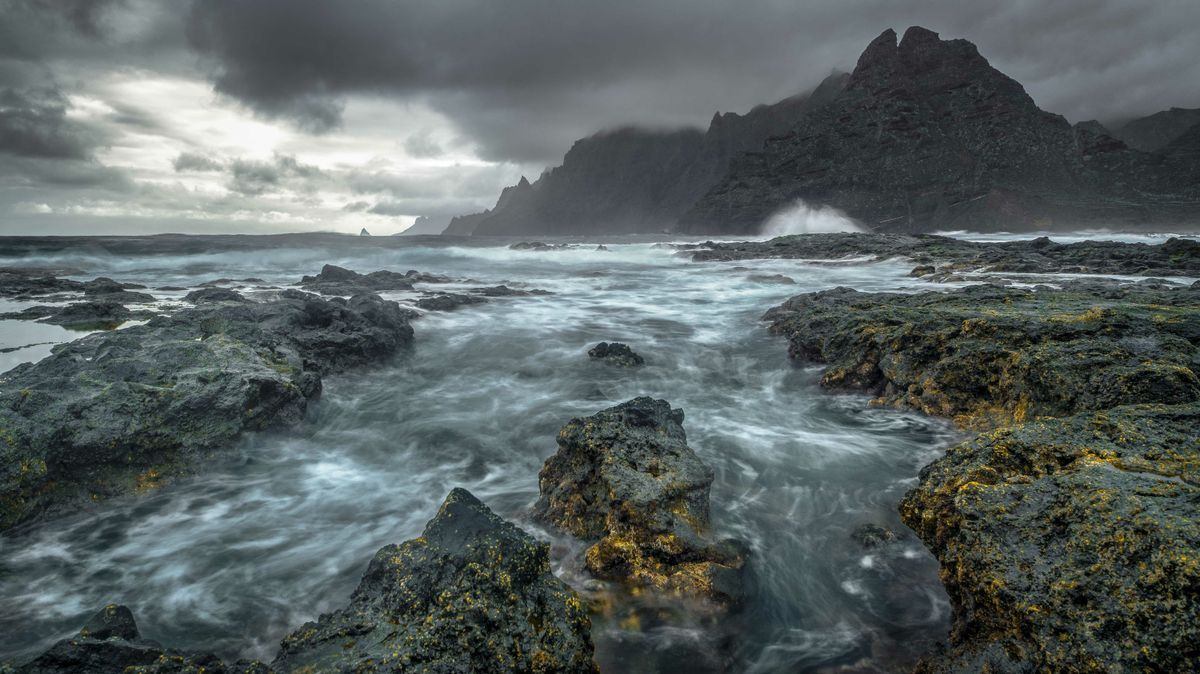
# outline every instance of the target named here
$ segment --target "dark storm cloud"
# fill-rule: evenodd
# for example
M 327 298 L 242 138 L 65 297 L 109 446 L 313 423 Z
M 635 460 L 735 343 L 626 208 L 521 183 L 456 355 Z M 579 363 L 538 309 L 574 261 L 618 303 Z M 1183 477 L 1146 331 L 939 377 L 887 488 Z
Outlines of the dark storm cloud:
M 916 24 L 975 41 L 994 64 L 1021 80 L 1044 107 L 1074 118 L 1110 118 L 1148 113 L 1173 105 L 1200 105 L 1200 48 L 1192 33 L 1200 21 L 1200 2 L 1145 4 L 1131 0 L 985 3 L 940 2 L 699 2 L 688 0 L 576 2 L 455 0 L 427 3 L 367 0 L 333 3 L 316 0 L 198 0 L 189 19 L 189 38 L 209 59 L 216 88 L 265 115 L 286 118 L 318 132 L 338 125 L 345 96 L 359 92 L 422 97 L 447 114 L 482 146 L 488 158 L 541 162 L 559 157 L 573 139 L 600 128 L 626 122 L 672 125 L 705 120 L 716 108 L 740 110 L 812 87 L 834 67 L 851 68 L 860 49 L 884 28 Z
M 6 88 L 0 90 L 0 153 L 29 157 L 69 159 L 87 159 L 91 157 L 92 149 L 98 141 L 97 134 L 82 125 L 71 122 L 66 115 L 68 104 L 67 99 L 57 90 L 52 88 L 30 89 L 22 91 Z
M 324 176 L 323 172 L 317 167 L 301 163 L 295 157 L 284 155 L 276 155 L 271 161 L 235 160 L 230 167 L 230 178 L 228 189 L 243 195 L 254 196 L 279 190 L 285 186 L 303 182 L 307 179 L 319 178 Z

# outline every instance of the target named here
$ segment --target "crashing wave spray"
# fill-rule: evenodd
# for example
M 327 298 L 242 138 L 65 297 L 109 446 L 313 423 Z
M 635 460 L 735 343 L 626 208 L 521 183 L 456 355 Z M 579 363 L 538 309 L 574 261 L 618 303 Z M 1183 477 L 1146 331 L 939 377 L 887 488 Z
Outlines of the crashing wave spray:
M 781 209 L 768 218 L 764 226 L 763 235 L 770 237 L 796 234 L 842 232 L 864 232 L 865 230 L 842 212 L 830 206 L 820 206 L 813 208 L 801 199 L 797 199 L 789 205 Z

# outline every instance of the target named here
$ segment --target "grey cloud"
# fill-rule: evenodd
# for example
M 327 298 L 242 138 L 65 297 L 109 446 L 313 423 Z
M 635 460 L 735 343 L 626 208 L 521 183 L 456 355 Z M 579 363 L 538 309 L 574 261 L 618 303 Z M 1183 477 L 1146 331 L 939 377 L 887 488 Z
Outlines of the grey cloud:
M 441 156 L 445 151 L 438 142 L 427 132 L 410 134 L 405 140 L 403 146 L 405 151 L 409 156 L 419 158 L 425 158 Z
M 316 130 L 338 124 L 338 108 L 349 95 L 366 92 L 421 97 L 443 111 L 480 144 L 487 158 L 521 161 L 556 160 L 574 138 L 620 123 L 701 124 L 716 110 L 742 110 L 810 88 L 834 67 L 850 67 L 865 44 L 886 27 L 927 26 L 948 36 L 970 38 L 999 67 L 1024 82 L 1041 105 L 1075 119 L 1148 113 L 1174 105 L 1200 105 L 1200 49 L 1192 33 L 1200 21 L 1200 2 L 1147 6 L 1134 0 L 981 3 L 866 0 L 783 3 L 761 0 L 739 3 L 681 0 L 548 3 L 536 1 L 445 0 L 435 3 L 364 0 L 330 4 L 319 0 L 198 0 L 188 21 L 190 41 L 209 61 L 216 88 L 261 113 L 299 121 Z
M 10 88 L 0 89 L 0 153 L 20 156 L 69 159 L 89 159 L 98 139 L 94 131 L 68 120 L 66 114 L 68 104 L 66 98 L 58 90 L 51 88 L 32 89 L 21 91 Z
M 187 152 L 183 152 L 171 163 L 176 172 L 216 172 L 225 169 L 222 163 L 210 157 L 200 154 Z
M 227 188 L 242 195 L 253 196 L 280 190 L 284 185 L 297 179 L 309 179 L 321 177 L 325 174 L 316 166 L 300 163 L 294 156 L 276 155 L 271 161 L 244 160 L 235 160 L 230 166 L 230 181 Z

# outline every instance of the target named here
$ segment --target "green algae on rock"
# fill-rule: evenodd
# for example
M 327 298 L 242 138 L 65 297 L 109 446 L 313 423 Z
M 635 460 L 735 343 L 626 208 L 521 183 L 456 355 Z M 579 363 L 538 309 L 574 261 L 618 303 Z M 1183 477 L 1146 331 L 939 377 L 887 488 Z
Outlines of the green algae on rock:
M 363 672 L 386 671 L 459 672 L 595 673 L 589 619 L 576 593 L 551 573 L 548 547 L 494 514 L 466 490 L 454 488 L 419 538 L 382 548 L 372 560 L 348 606 L 302 626 L 285 638 L 272 667 L 281 672 L 312 671 Z
M 60 510 L 109 496 L 153 488 L 169 475 L 188 471 L 203 457 L 229 443 L 242 432 L 293 426 L 302 419 L 308 401 L 320 394 L 321 376 L 389 356 L 412 342 L 413 331 L 399 305 L 368 294 L 345 300 L 327 300 L 291 289 L 270 302 L 206 303 L 123 330 L 92 335 L 55 347 L 51 356 L 0 375 L 0 531 L 48 511 Z
M 773 331 L 788 336 L 791 358 L 828 364 L 823 386 L 868 391 L 880 402 L 955 418 L 960 424 L 988 431 L 953 448 L 922 471 L 919 483 L 901 502 L 901 516 L 936 555 L 956 615 L 949 649 L 926 658 L 917 669 L 928 672 L 1131 671 L 1194 671 L 1200 668 L 1200 382 L 1200 287 L 1074 282 L 1058 290 L 1042 287 L 1032 291 L 981 285 L 949 293 L 858 293 L 844 288 L 798 296 L 766 314 Z
M 714 474 L 686 443 L 682 410 L 672 409 L 668 402 L 641 396 L 586 418 L 573 419 L 557 434 L 558 452 L 547 460 L 539 476 L 540 499 L 534 509 L 537 519 L 578 538 L 597 541 L 586 552 L 586 569 L 598 578 L 674 595 L 713 601 L 721 605 L 737 605 L 743 594 L 743 568 L 748 551 L 740 541 L 712 539 L 710 532 L 709 493 Z

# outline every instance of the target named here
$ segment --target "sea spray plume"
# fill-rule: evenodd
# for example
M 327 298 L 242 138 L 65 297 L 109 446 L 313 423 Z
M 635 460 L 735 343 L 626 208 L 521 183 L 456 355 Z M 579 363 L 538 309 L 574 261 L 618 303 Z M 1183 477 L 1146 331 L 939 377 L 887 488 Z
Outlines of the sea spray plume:
M 789 205 L 777 211 L 767 219 L 763 227 L 763 234 L 770 238 L 787 235 L 815 233 L 862 232 L 867 231 L 838 209 L 824 205 L 813 207 L 802 199 L 796 199 Z

